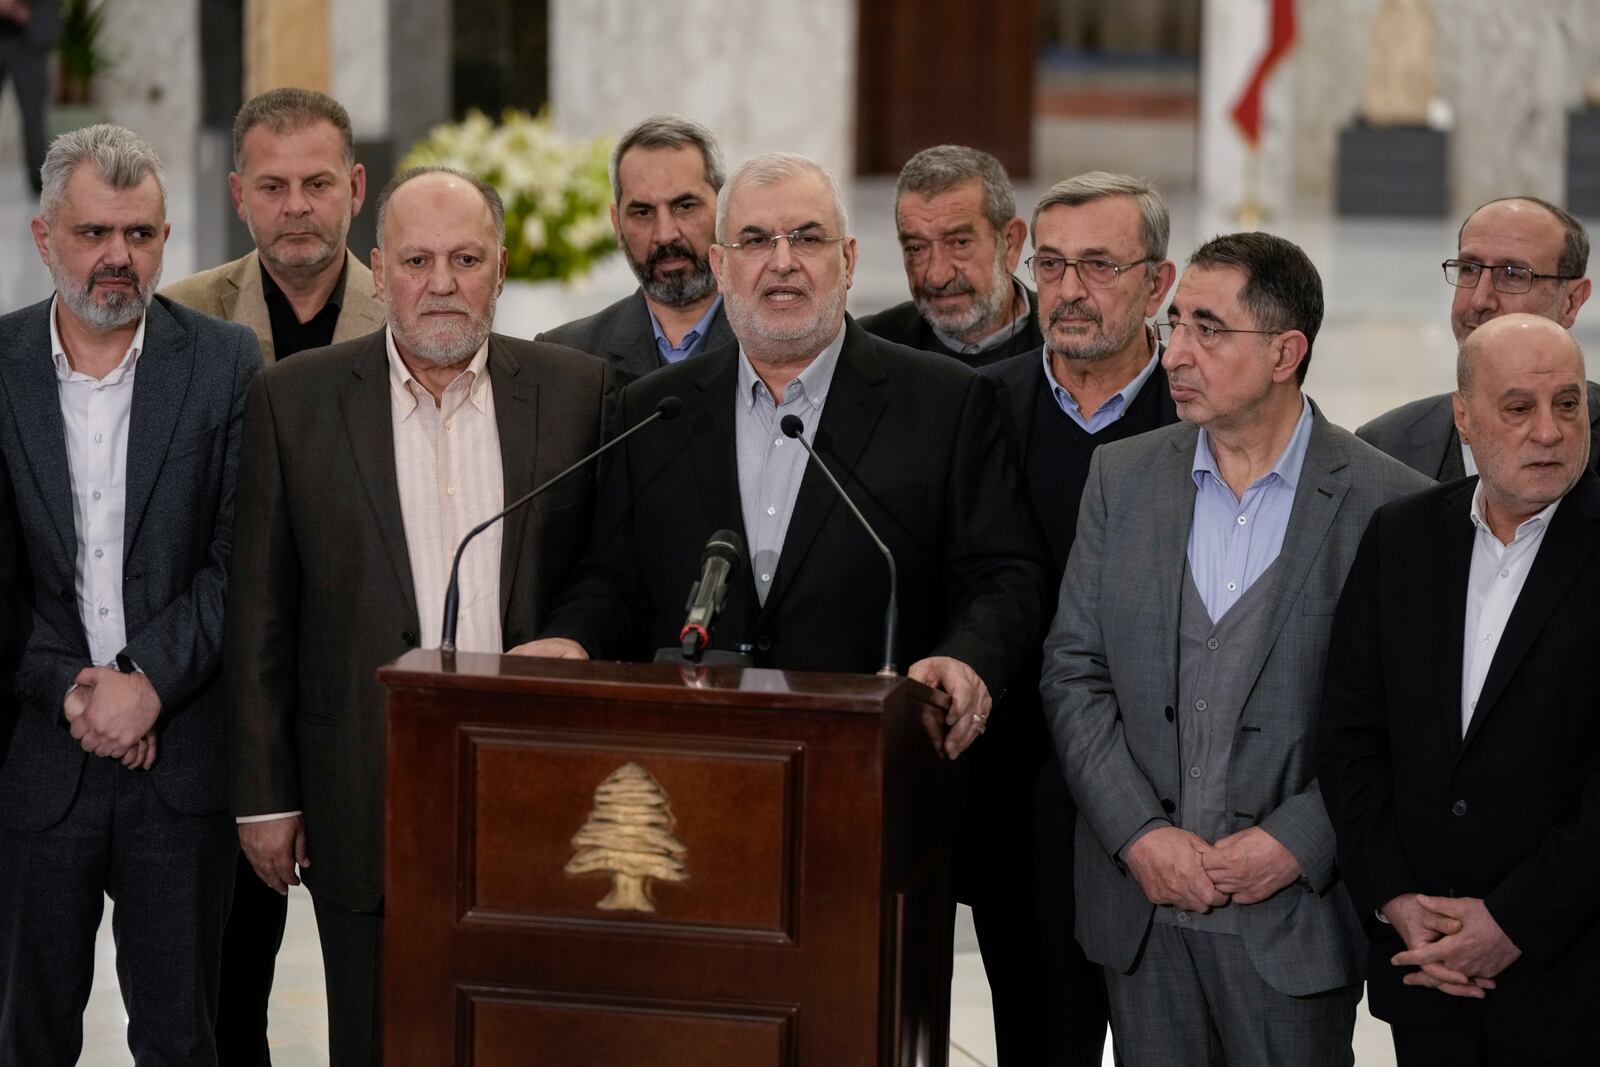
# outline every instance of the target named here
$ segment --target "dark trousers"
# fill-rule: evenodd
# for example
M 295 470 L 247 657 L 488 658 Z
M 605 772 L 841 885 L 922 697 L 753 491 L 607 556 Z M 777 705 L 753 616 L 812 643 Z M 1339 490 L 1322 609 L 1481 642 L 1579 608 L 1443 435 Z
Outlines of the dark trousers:
M 1595 1067 L 1600 1064 L 1600 1050 L 1595 1056 L 1576 1060 L 1553 1060 L 1536 1058 L 1517 1048 L 1493 1048 L 1486 1039 L 1475 1011 L 1459 1013 L 1450 1025 L 1437 1027 L 1391 1026 L 1398 1067 L 1551 1067 Z
M 324 963 L 329 1025 L 330 1067 L 380 1067 L 382 1060 L 382 912 L 355 912 L 323 899 L 312 887 L 312 895 Z
M 0 88 L 9 78 L 15 88 L 21 117 L 26 162 L 29 169 L 30 182 L 36 195 L 41 189 L 40 171 L 46 154 L 45 107 L 49 84 L 49 51 L 32 48 L 22 42 L 14 40 L 0 40 Z
M 112 925 L 119 982 L 128 1018 L 128 1044 L 138 1067 L 218 1064 L 213 1041 L 222 935 L 231 893 L 237 842 L 232 819 L 224 813 L 194 817 L 172 811 L 159 797 L 147 771 L 130 771 L 111 759 L 90 757 L 72 807 L 62 821 L 42 832 L 0 828 L 0 854 L 6 873 L 0 877 L 0 1065 L 7 1067 L 69 1067 L 77 1061 L 83 1044 L 82 1018 L 92 984 L 96 938 L 106 895 L 113 901 Z
M 238 860 L 232 904 L 223 940 L 218 1010 L 215 1038 L 220 1063 L 242 1067 L 271 1067 L 267 1033 L 268 1008 L 277 955 L 283 939 L 287 913 L 287 897 L 264 884 L 241 851 Z

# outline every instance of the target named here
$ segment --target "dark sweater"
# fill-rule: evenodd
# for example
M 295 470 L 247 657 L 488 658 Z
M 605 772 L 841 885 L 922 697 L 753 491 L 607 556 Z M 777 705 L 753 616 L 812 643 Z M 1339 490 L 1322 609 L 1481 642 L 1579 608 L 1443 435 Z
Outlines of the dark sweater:
M 943 344 L 912 301 L 908 301 L 857 320 L 864 329 L 884 339 L 923 351 L 950 356 L 975 367 L 989 366 L 1027 352 L 1040 353 L 1043 346 L 1043 338 L 1039 327 L 1037 293 L 1024 286 L 1029 306 L 1028 319 L 1014 335 L 1002 344 L 969 356 L 956 352 Z

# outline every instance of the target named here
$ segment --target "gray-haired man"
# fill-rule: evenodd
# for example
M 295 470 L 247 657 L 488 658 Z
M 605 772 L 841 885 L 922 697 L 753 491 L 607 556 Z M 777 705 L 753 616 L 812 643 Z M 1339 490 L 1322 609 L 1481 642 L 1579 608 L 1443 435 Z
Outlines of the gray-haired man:
M 620 381 L 630 380 L 732 340 L 708 254 L 714 239 L 716 197 L 725 179 L 721 151 L 713 134 L 703 126 L 675 115 L 656 115 L 627 131 L 614 148 L 609 172 L 614 196 L 611 216 L 618 243 L 641 284 L 634 293 L 591 316 L 561 325 L 540 335 L 537 339 L 567 345 L 611 361 Z
M 104 897 L 110 895 L 129 1045 L 136 1064 L 216 1064 L 213 1036 L 222 935 L 234 870 L 236 843 L 226 800 L 221 691 L 217 679 L 244 397 L 261 359 L 252 333 L 154 297 L 168 228 L 162 165 L 150 147 L 124 128 L 100 125 L 62 135 L 47 152 L 35 241 L 57 289 L 51 299 L 0 318 L 0 460 L 7 469 L 19 531 L 22 614 L 3 683 L 14 697 L 0 727 L 9 737 L 0 764 L 0 1005 L 0 1064 L 55 1065 L 77 1061 Z
M 1007 171 L 993 155 L 965 146 L 941 145 L 918 152 L 902 167 L 895 193 L 896 225 L 912 300 L 860 319 L 860 325 L 870 333 L 913 348 L 953 356 L 976 368 L 1025 352 L 1037 352 L 1043 340 L 1037 321 L 1037 296 L 1014 277 L 1027 235 L 1027 224 L 1017 216 L 1013 189 Z

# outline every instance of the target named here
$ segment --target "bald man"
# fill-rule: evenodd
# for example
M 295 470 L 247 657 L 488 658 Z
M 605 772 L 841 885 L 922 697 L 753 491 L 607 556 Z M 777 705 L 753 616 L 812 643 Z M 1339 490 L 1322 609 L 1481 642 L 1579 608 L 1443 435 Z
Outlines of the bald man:
M 1570 330 L 1591 291 L 1591 283 L 1585 276 L 1590 241 L 1581 222 L 1559 206 L 1534 197 L 1510 197 L 1487 202 L 1469 216 L 1459 231 L 1457 257 L 1443 262 L 1444 279 L 1454 287 L 1450 324 L 1459 345 L 1478 328 L 1501 316 L 1518 313 L 1536 314 Z M 1358 428 L 1357 436 L 1422 473 L 1445 483 L 1478 472 L 1471 446 L 1461 440 L 1455 426 L 1450 392 L 1406 403 Z M 1592 434 L 1600 417 L 1600 384 L 1587 383 Z
M 1513 313 L 1474 327 L 1461 349 L 1452 406 L 1456 433 L 1477 459 L 1478 476 L 1389 504 L 1375 513 L 1353 564 L 1333 622 L 1318 747 L 1318 778 L 1337 836 L 1339 865 L 1369 932 L 1368 996 L 1372 1014 L 1392 1023 L 1399 1064 L 1595 1064 L 1597 1060 L 1590 1013 L 1600 1000 L 1600 892 L 1600 700 L 1593 679 L 1593 652 L 1600 640 L 1600 480 L 1588 466 L 1590 422 L 1582 353 L 1562 324 L 1536 314 Z
M 418 168 L 398 175 L 379 195 L 372 274 L 388 323 L 374 334 L 274 364 L 252 387 L 246 411 L 231 578 L 233 594 L 226 635 L 231 792 L 242 848 L 261 881 L 281 893 L 304 876 L 314 902 L 326 971 L 331 1067 L 379 1063 L 385 740 L 383 695 L 374 671 L 414 646 L 437 647 L 445 586 L 453 552 L 467 530 L 600 445 L 613 399 L 610 364 L 559 346 L 502 337 L 489 331 L 506 267 L 503 210 L 494 189 L 471 175 L 440 168 Z M 521 510 L 474 541 L 463 559 L 459 648 L 497 653 L 536 634 L 566 573 L 589 537 L 594 481 L 577 478 L 565 487 L 567 506 Z

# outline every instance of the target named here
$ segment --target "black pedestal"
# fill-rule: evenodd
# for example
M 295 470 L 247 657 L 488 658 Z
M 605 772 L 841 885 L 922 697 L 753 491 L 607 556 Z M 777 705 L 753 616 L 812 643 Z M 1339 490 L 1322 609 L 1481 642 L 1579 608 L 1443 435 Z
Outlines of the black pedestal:
M 1569 211 L 1580 216 L 1590 217 L 1600 215 L 1600 108 L 1587 107 L 1569 112 L 1566 175 L 1567 184 L 1566 205 Z
M 1447 178 L 1448 134 L 1430 127 L 1382 127 L 1356 124 L 1339 132 L 1337 210 L 1340 215 L 1444 217 L 1449 211 Z

